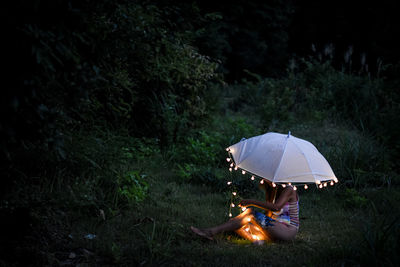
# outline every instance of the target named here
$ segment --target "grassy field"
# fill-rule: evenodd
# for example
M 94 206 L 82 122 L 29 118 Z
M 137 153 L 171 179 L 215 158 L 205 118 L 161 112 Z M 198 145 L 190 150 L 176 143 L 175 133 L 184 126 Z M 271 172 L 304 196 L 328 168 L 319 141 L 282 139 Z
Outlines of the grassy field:
M 396 265 L 393 236 L 382 236 L 382 232 L 375 227 L 382 226 L 382 231 L 387 227 L 392 227 L 387 231 L 394 232 L 393 218 L 400 213 L 397 204 L 400 194 L 398 189 L 379 188 L 365 190 L 361 193 L 349 193 L 341 184 L 321 190 L 313 189 L 307 191 L 299 190 L 301 227 L 294 242 L 270 243 L 261 246 L 252 244 L 233 233 L 219 234 L 213 242 L 196 236 L 190 231 L 189 226 L 208 227 L 228 220 L 228 196 L 208 186 L 184 183 L 178 183 L 175 175 L 160 167 L 149 175 L 150 188 L 148 198 L 135 208 L 105 219 L 95 218 L 79 226 L 83 228 L 74 235 L 83 236 L 87 233 L 96 233 L 96 238 L 90 240 L 82 238 L 74 241 L 76 249 L 84 247 L 94 254 L 76 251 L 77 257 L 74 262 L 96 262 L 102 264 L 158 266 L 163 265 L 186 266 L 331 266 L 378 265 Z M 255 198 L 263 199 L 262 192 L 255 191 Z M 349 199 L 358 197 L 363 201 L 350 203 Z M 374 210 L 373 202 L 378 210 Z
M 381 266 L 396 266 L 400 260 L 398 255 L 400 226 L 398 222 L 400 213 L 399 203 L 400 193 L 398 186 L 389 179 L 390 174 L 359 171 L 359 168 L 368 169 L 382 152 L 368 135 L 329 123 L 299 124 L 295 122 L 268 130 L 282 132 L 289 127 L 296 135 L 313 142 L 328 159 L 340 181 L 333 187 L 318 189 L 311 186 L 307 191 L 299 188 L 300 204 L 300 230 L 294 242 L 270 243 L 255 245 L 233 233 L 220 234 L 212 241 L 200 238 L 191 232 L 190 226 L 207 227 L 222 223 L 229 219 L 228 214 L 231 193 L 223 185 L 231 178 L 227 166 L 215 164 L 218 175 L 206 179 L 202 177 L 186 179 L 174 164 L 177 158 L 172 155 L 180 153 L 178 149 L 163 153 L 149 145 L 141 149 L 140 158 L 120 160 L 108 179 L 114 179 L 115 173 L 126 173 L 130 170 L 140 170 L 147 189 L 145 197 L 124 205 L 118 204 L 118 208 L 108 206 L 110 202 L 99 206 L 79 207 L 80 210 L 67 210 L 64 215 L 57 214 L 53 224 L 60 241 L 59 247 L 52 244 L 48 258 L 54 260 L 54 265 L 84 264 L 104 266 L 112 265 L 127 266 L 360 266 L 368 265 Z M 191 140 L 191 149 L 199 154 L 198 161 L 203 164 L 213 165 L 206 160 L 209 154 L 224 160 L 224 150 L 220 156 L 209 150 L 204 139 L 214 143 L 213 134 L 226 131 L 235 115 L 229 114 L 230 122 L 217 117 L 218 126 L 210 125 L 211 130 L 205 129 L 200 140 Z M 244 197 L 263 199 L 263 192 L 247 178 L 244 191 L 239 193 Z M 104 146 L 98 155 L 106 157 L 119 153 L 118 146 L 126 147 L 126 140 L 110 141 L 110 151 Z M 254 128 L 237 117 L 234 121 L 243 130 L 236 135 L 254 134 Z M 75 191 L 90 195 L 90 188 L 96 188 L 98 181 L 91 184 L 81 184 Z M 87 154 L 98 162 L 96 149 Z M 79 206 L 86 202 L 78 199 Z M 62 240 L 61 234 L 69 238 Z M 66 230 L 60 234 L 60 229 Z

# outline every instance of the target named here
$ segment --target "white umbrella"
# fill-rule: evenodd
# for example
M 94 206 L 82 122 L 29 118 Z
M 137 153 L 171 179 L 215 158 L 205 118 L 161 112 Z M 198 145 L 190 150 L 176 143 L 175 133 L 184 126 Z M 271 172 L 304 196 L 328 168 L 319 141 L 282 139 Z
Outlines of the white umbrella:
M 322 181 L 338 181 L 328 162 L 312 143 L 302 139 L 294 137 L 290 134 L 282 134 L 270 132 L 268 133 L 243 140 L 227 148 L 227 150 L 233 158 L 236 167 L 249 172 L 260 177 L 265 178 L 274 183 L 278 183 L 282 184 L 289 183 L 303 184 L 312 183 L 320 184 L 322 188 Z

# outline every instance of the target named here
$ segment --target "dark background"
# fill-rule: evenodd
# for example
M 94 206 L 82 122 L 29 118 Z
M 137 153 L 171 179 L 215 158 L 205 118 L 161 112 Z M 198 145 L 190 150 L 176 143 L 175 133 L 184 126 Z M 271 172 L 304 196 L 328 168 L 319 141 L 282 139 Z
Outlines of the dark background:
M 0 105 L 0 212 L 1 230 L 0 263 L 28 263 L 34 261 L 50 264 L 42 252 L 67 247 L 58 236 L 66 227 L 62 222 L 62 214 L 68 210 L 75 210 L 78 218 L 88 216 L 86 207 L 107 208 L 118 190 L 133 182 L 106 180 L 116 174 L 108 167 L 118 165 L 121 148 L 130 145 L 140 150 L 139 155 L 147 155 L 146 149 L 155 146 L 160 155 L 171 155 L 174 170 L 186 174 L 179 166 L 190 159 L 177 156 L 199 144 L 197 138 L 206 138 L 200 132 L 219 114 L 230 114 L 250 105 L 263 124 L 259 129 L 266 132 L 272 125 L 296 122 L 295 114 L 303 114 L 310 121 L 318 123 L 325 118 L 350 129 L 357 129 L 385 150 L 384 156 L 375 161 L 376 169 L 366 164 L 345 169 L 365 173 L 376 171 L 378 175 L 398 173 L 399 131 L 398 127 L 400 66 L 400 21 L 398 1 L 311 1 L 289 0 L 255 1 L 208 1 L 48 0 L 16 1 L 2 3 L 2 85 Z M 80 199 L 72 201 L 61 193 L 68 186 L 83 182 L 79 177 L 84 174 L 97 186 L 92 200 Z M 204 164 L 220 166 L 219 154 L 204 150 L 205 158 L 214 158 L 214 162 Z M 229 135 L 218 144 L 221 150 L 235 139 Z M 199 172 L 211 182 L 216 174 L 208 170 Z M 332 77 L 342 82 L 337 88 L 329 83 Z M 114 139 L 116 152 L 104 144 Z M 140 176 L 133 176 L 136 184 L 140 185 Z M 237 92 L 232 96 L 225 95 L 224 91 Z M 272 89 L 265 80 L 277 86 Z M 125 135 L 123 141 L 115 137 Z M 349 181 L 348 187 L 356 187 Z

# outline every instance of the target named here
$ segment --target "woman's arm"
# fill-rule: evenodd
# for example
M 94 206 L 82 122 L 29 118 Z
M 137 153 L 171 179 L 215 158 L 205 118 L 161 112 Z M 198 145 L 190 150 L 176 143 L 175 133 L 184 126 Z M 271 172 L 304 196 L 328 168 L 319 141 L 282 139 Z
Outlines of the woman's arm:
M 260 201 L 251 199 L 245 199 L 241 201 L 239 205 L 247 207 L 248 206 L 255 206 L 264 209 L 268 210 L 277 211 L 281 210 L 283 207 L 289 200 L 294 191 L 292 187 L 286 187 L 282 192 L 278 198 L 274 203 L 264 201 Z

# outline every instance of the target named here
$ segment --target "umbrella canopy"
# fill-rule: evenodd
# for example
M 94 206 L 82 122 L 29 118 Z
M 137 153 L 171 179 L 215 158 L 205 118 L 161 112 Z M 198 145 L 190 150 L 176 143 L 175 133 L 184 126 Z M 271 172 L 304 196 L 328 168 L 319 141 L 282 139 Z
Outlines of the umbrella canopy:
M 233 158 L 235 166 L 258 176 L 269 180 L 274 183 L 297 183 L 301 184 L 314 183 L 319 184 L 324 181 L 332 180 L 336 182 L 338 181 L 328 162 L 312 143 L 302 139 L 294 137 L 290 134 L 282 134 L 271 132 L 243 140 L 227 148 L 227 150 Z

